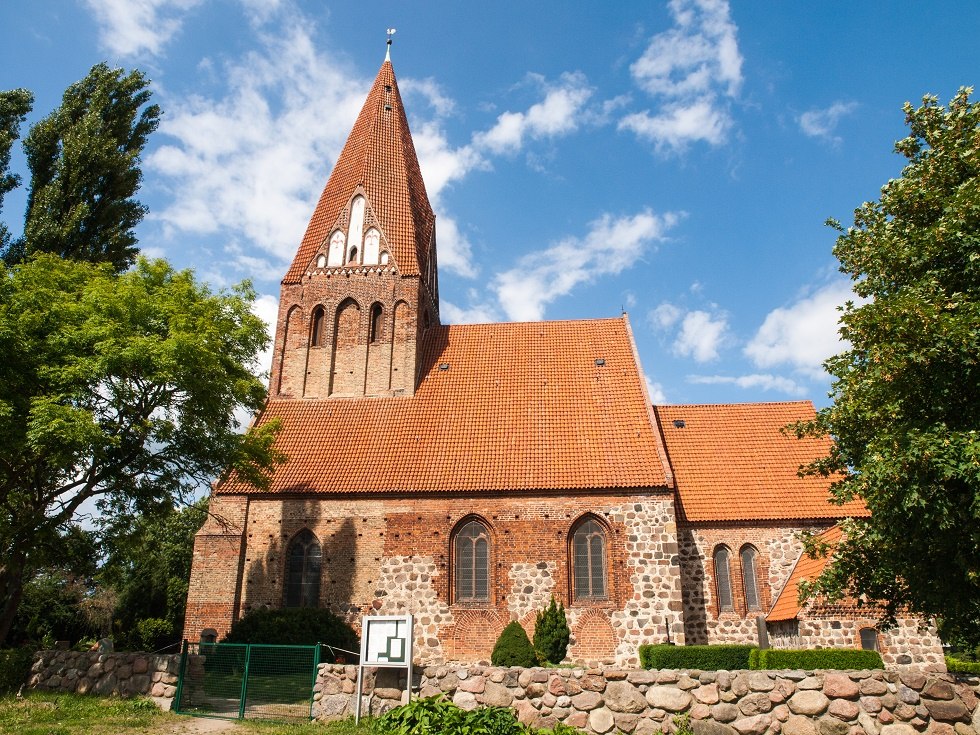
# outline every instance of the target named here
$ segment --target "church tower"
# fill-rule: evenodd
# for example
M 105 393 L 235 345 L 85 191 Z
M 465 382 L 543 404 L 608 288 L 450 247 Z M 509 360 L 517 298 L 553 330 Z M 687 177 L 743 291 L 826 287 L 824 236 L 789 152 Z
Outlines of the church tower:
M 429 203 L 390 58 L 386 57 L 322 193 L 296 255 L 282 283 L 269 398 L 318 398 L 414 395 L 419 378 L 419 353 L 424 331 L 439 324 L 439 310 L 434 213 Z

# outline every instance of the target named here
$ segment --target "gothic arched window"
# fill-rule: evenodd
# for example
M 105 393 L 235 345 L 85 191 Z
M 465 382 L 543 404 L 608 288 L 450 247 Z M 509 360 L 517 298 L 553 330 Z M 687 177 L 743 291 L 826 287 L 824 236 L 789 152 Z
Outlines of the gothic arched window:
M 323 345 L 324 335 L 324 308 L 318 305 L 313 311 L 311 323 L 311 331 L 310 346 L 319 347 Z
M 380 303 L 374 303 L 371 309 L 369 342 L 373 343 L 378 341 L 382 338 L 383 332 L 383 309 Z
M 733 604 L 730 569 L 730 550 L 722 545 L 715 550 L 713 560 L 716 594 L 719 611 L 733 611 Z
M 594 518 L 588 518 L 577 526 L 572 534 L 572 556 L 573 600 L 589 600 L 606 599 L 608 595 L 606 565 L 606 535 L 604 527 Z
M 456 533 L 453 541 L 454 557 L 455 601 L 462 602 L 489 601 L 489 571 L 490 541 L 489 531 L 484 524 L 476 520 L 471 520 L 463 525 Z
M 290 608 L 301 607 L 317 607 L 319 599 L 321 566 L 321 547 L 313 533 L 309 529 L 305 529 L 294 537 L 287 548 L 284 591 L 284 607 Z
M 758 585 L 758 575 L 757 562 L 758 554 L 755 548 L 751 546 L 744 546 L 740 553 L 744 598 L 747 611 L 757 611 L 761 609 Z

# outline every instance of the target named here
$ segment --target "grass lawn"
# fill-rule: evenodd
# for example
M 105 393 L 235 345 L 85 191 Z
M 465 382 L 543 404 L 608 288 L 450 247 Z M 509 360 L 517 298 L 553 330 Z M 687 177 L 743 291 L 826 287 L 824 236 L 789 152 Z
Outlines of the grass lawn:
M 320 735 L 369 735 L 370 729 L 366 721 L 355 727 L 352 721 L 323 724 L 317 723 L 285 724 L 253 721 L 237 722 L 219 721 L 161 712 L 152 701 L 145 699 L 130 699 L 108 698 L 70 694 L 32 693 L 19 700 L 11 695 L 0 698 L 0 733 L 15 735 L 110 735 L 132 733 L 159 735 L 178 733 L 186 734 L 219 732 L 240 734 L 259 733 L 266 735 L 299 735 L 303 733 L 316 733 Z

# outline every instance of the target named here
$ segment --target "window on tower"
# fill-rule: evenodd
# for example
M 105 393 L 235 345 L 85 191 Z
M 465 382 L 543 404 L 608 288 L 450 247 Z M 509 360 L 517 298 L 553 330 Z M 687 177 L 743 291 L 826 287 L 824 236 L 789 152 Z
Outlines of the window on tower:
M 290 608 L 301 607 L 317 607 L 319 600 L 321 565 L 321 547 L 313 533 L 309 529 L 305 529 L 293 538 L 287 548 L 284 591 L 284 607 Z

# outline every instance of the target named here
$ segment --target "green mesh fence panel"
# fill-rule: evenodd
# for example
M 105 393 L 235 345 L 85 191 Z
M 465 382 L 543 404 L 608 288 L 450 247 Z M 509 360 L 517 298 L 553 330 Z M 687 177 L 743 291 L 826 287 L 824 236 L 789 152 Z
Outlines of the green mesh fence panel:
M 235 719 L 244 718 L 267 719 L 309 719 L 311 714 L 312 692 L 319 660 L 319 646 L 285 646 L 250 644 L 185 644 L 178 687 L 175 711 L 184 714 Z

